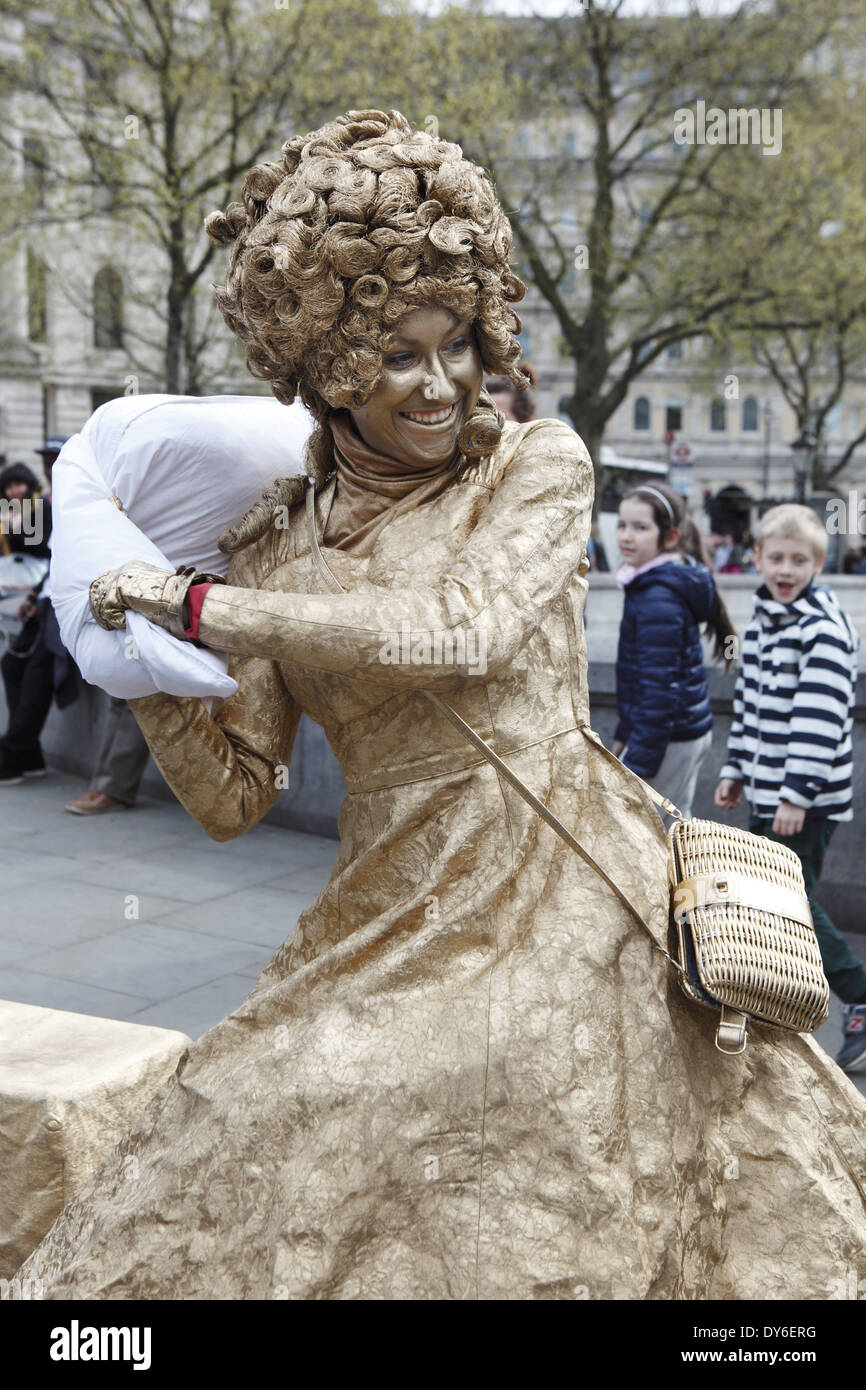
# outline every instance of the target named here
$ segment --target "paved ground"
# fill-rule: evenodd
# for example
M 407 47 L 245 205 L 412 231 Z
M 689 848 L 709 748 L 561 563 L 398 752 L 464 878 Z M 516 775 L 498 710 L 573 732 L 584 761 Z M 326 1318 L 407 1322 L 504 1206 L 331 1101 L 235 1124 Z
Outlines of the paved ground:
M 260 971 L 289 934 L 299 913 L 328 880 L 337 846 L 332 840 L 259 825 L 241 839 L 222 844 L 211 841 L 178 804 L 144 800 L 134 809 L 89 819 L 61 813 L 65 802 L 87 789 L 81 780 L 53 772 L 47 778 L 0 789 L 0 841 L 4 845 L 0 932 L 0 998 L 176 1028 L 197 1038 L 243 1001 Z
M 81 780 L 53 772 L 47 778 L 0 789 L 0 843 L 4 845 L 0 929 L 0 998 L 176 1028 L 196 1038 L 242 1002 L 262 968 L 290 932 L 300 911 L 328 880 L 337 842 L 264 825 L 225 845 L 211 841 L 178 804 L 146 800 L 133 810 L 90 819 L 62 814 L 63 803 L 86 789 Z M 839 1006 L 833 1001 L 831 1017 L 817 1038 L 832 1054 L 839 1047 Z M 866 936 L 848 936 L 853 952 L 866 963 Z M 866 1096 L 866 1064 L 852 1079 Z

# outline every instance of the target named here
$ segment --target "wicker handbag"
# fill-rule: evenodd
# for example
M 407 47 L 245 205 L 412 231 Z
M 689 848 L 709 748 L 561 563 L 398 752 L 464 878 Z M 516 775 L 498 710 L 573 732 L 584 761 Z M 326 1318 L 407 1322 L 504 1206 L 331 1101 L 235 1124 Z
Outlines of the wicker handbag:
M 791 849 L 770 839 L 712 821 L 680 818 L 669 829 L 672 912 L 677 931 L 680 979 L 683 990 L 692 1000 L 722 1010 L 715 1043 L 724 1052 L 744 1051 L 748 1018 L 803 1034 L 815 1031 L 828 1017 L 829 995 L 799 859 Z
M 668 833 L 670 856 L 671 920 L 676 929 L 677 957 L 661 951 L 677 969 L 682 988 L 689 999 L 720 1012 L 715 1041 L 718 1050 L 732 1055 L 745 1051 L 748 1019 L 801 1034 L 815 1031 L 828 1017 L 829 995 L 799 859 L 791 849 L 767 838 L 708 820 L 685 819 L 675 805 L 637 777 L 652 801 L 675 819 Z M 636 907 L 574 837 L 446 701 L 430 692 L 424 692 L 525 800 L 597 872 L 648 931 L 652 931 Z M 622 770 L 622 765 L 588 726 L 582 730 Z

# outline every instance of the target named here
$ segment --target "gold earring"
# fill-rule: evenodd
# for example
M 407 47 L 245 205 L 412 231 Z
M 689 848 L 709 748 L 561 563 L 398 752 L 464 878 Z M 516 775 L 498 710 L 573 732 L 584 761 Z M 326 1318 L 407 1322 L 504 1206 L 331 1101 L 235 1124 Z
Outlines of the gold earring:
M 425 379 L 423 394 L 426 399 L 431 400 L 436 396 L 436 385 L 432 375 L 428 374 Z

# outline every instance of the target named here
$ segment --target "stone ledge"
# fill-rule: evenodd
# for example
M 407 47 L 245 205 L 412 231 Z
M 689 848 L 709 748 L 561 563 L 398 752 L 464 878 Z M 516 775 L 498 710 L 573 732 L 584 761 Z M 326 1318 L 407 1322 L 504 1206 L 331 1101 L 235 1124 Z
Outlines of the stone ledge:
M 88 1180 L 163 1083 L 168 1079 L 191 1040 L 181 1032 L 0 1000 L 0 1278 L 11 1278 L 48 1230 L 58 1214 Z

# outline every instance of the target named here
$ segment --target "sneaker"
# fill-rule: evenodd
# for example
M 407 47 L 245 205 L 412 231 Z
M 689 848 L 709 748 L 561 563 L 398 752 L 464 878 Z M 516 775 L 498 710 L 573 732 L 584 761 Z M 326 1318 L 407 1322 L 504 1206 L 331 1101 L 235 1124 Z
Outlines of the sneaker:
M 47 776 L 47 770 L 41 748 L 34 753 L 29 755 L 18 755 L 12 762 L 16 770 L 15 775 L 28 779 L 39 778 Z
M 80 815 L 95 815 L 125 808 L 124 804 L 102 792 L 91 790 L 80 797 L 70 802 L 63 808 L 65 812 Z
M 854 1064 L 866 1056 L 866 1004 L 847 1004 L 842 1006 L 843 1022 L 843 1046 L 834 1061 L 845 1071 L 853 1069 Z
M 21 770 L 9 767 L 0 767 L 0 787 L 17 785 L 22 783 L 24 775 Z

